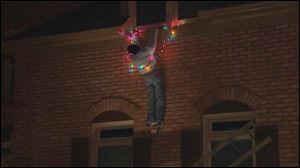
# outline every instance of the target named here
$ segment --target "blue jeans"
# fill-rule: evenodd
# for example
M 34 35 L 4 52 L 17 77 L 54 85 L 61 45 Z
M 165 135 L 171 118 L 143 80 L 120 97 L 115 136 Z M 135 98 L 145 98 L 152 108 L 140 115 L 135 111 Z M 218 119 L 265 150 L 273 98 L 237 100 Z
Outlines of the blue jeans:
M 151 122 L 159 120 L 162 121 L 164 120 L 165 110 L 165 95 L 163 83 L 160 72 L 158 69 L 154 69 L 153 71 L 148 74 L 144 75 L 143 76 L 147 88 L 148 94 L 148 109 L 147 122 Z

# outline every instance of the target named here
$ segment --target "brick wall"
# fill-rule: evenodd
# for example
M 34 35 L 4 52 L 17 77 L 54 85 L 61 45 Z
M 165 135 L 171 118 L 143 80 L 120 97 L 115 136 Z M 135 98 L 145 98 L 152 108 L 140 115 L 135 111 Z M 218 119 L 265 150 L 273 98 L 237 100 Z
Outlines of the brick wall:
M 165 127 L 162 134 L 153 136 L 151 154 L 152 166 L 180 166 L 180 133 L 183 128 L 202 126 L 202 114 L 204 110 L 218 100 L 237 100 L 249 105 L 256 110 L 255 119 L 259 125 L 277 125 L 279 146 L 280 166 L 299 166 L 299 137 L 298 130 L 299 126 L 298 99 L 299 84 L 298 80 L 299 62 L 298 37 L 299 25 L 298 21 L 281 19 L 275 23 L 229 30 L 218 32 L 213 30 L 184 36 L 182 32 L 188 31 L 188 27 L 178 30 L 178 38 L 175 43 L 167 47 L 160 63 L 165 72 L 166 80 L 167 107 Z M 146 117 L 147 103 L 147 94 L 143 80 L 137 73 L 131 75 L 127 71 L 127 65 L 119 58 L 125 54 L 124 44 L 106 45 L 110 42 L 100 42 L 73 45 L 47 49 L 28 48 L 18 51 L 16 57 L 17 68 L 15 106 L 19 107 L 14 113 L 14 127 L 12 153 L 15 166 L 70 166 L 71 138 L 77 136 L 90 136 L 90 119 L 108 109 L 120 109 L 123 98 L 135 104 L 129 109 L 123 109 L 133 118 L 135 131 L 145 129 L 144 122 Z M 112 97 L 116 100 L 109 100 L 107 104 L 101 102 Z

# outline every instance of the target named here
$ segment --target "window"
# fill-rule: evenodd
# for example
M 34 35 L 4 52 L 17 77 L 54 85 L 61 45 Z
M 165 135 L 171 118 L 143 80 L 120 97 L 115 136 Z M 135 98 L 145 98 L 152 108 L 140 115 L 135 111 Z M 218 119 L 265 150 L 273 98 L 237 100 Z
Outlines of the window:
M 214 167 L 223 167 L 224 165 L 228 166 L 229 165 L 234 161 L 239 158 L 241 154 L 239 154 L 235 148 L 231 145 L 226 145 L 224 148 L 217 152 L 218 157 L 214 156 L 212 157 L 211 166 Z M 243 139 L 239 140 L 234 140 L 234 144 L 238 149 L 242 153 L 244 153 L 251 149 L 252 145 L 252 141 L 248 139 Z M 253 167 L 253 157 L 250 157 L 242 163 L 239 167 Z M 214 147 L 223 142 L 220 140 L 212 140 L 211 143 L 211 148 L 215 148 Z M 220 156 L 221 156 L 221 158 L 217 158 Z
M 119 26 L 125 22 L 128 16 L 120 17 L 120 1 L 81 1 L 83 2 L 76 1 L 81 4 L 79 7 L 58 16 L 52 18 L 48 20 L 45 19 L 41 24 L 36 25 L 9 37 L 5 40 L 13 40 L 27 38 L 46 36 L 71 33 L 93 30 L 112 27 Z M 46 9 L 51 9 L 50 7 Z
M 165 22 L 165 1 L 137 1 L 137 24 L 138 26 L 142 25 L 158 23 L 163 22 Z
M 235 132 L 244 126 L 244 125 L 253 120 L 251 112 L 238 112 L 236 113 L 209 114 L 204 116 L 204 154 L 208 153 L 209 151 L 213 149 L 229 137 Z M 205 166 L 209 166 L 226 167 L 228 166 L 236 160 L 240 158 L 243 154 L 250 150 L 255 144 L 254 140 L 246 133 L 242 133 L 241 135 L 235 138 L 229 143 L 225 145 L 222 149 L 216 152 L 216 155 L 214 155 L 206 162 Z M 255 156 L 254 154 L 247 159 L 239 166 L 244 167 L 251 167 L 255 166 Z M 250 131 L 253 136 L 254 130 L 250 126 Z
M 238 130 L 242 128 L 243 126 L 249 122 L 249 120 L 243 120 L 239 121 L 229 121 L 213 122 L 212 125 L 212 129 L 211 131 L 215 133 L 215 132 L 228 131 Z
M 94 123 L 92 126 L 92 166 L 103 167 L 112 167 L 110 166 L 119 167 L 132 167 L 133 163 L 132 164 L 133 158 L 133 120 L 128 120 L 126 121 L 114 121 L 110 122 Z

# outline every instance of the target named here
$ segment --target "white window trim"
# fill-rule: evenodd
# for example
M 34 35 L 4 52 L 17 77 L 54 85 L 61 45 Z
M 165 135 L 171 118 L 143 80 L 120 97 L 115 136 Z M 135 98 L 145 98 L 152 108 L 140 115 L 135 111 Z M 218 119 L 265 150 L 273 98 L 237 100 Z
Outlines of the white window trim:
M 133 120 L 129 120 L 125 121 L 116 121 L 110 122 L 98 123 L 92 124 L 91 143 L 91 165 L 92 167 L 96 167 L 97 166 L 98 154 L 98 147 L 101 146 L 106 146 L 125 145 L 132 145 L 133 143 L 133 137 L 128 137 L 112 138 L 100 139 L 100 130 L 108 130 L 123 128 L 133 128 Z
M 203 134 L 204 138 L 203 143 L 203 155 L 207 154 L 211 149 L 211 142 L 212 140 L 225 139 L 227 138 L 229 133 L 230 134 L 234 132 L 235 131 L 214 131 L 212 134 L 212 123 L 214 122 L 235 121 L 252 120 L 254 119 L 253 115 L 256 111 L 253 111 L 249 112 L 238 112 L 230 113 L 210 114 L 205 114 L 203 117 Z M 249 136 L 246 134 L 235 138 L 239 140 L 244 139 L 249 139 Z M 206 167 L 211 167 L 212 163 L 210 158 L 204 165 Z M 254 153 L 253 158 L 253 165 L 255 168 L 256 164 L 256 156 Z M 253 140 L 252 142 L 252 146 L 255 146 L 255 142 Z M 253 137 L 254 136 L 254 132 L 252 132 Z

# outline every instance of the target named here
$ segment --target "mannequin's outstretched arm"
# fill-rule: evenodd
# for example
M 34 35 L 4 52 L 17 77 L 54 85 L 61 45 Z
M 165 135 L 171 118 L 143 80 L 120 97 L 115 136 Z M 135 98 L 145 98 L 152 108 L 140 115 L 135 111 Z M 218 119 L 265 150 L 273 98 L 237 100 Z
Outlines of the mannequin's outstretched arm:
M 158 36 L 159 29 L 155 29 L 151 34 L 149 38 L 147 47 L 151 48 L 150 49 L 150 53 L 151 52 L 150 54 L 153 54 L 154 54 L 154 53 L 156 49 L 157 44 Z

